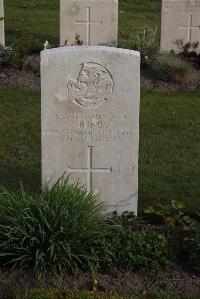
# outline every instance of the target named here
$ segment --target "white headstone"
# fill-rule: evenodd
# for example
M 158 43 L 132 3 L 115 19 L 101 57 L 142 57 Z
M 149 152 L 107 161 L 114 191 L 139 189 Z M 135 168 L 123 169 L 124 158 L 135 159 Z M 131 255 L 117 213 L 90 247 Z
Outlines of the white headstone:
M 161 35 L 161 51 L 168 51 L 172 49 L 177 50 L 175 43 L 178 40 L 183 40 L 185 44 L 189 42 L 191 43 L 193 42 L 200 41 L 200 0 L 162 0 Z
M 4 25 L 4 5 L 3 0 L 0 0 L 0 45 L 6 46 L 5 45 L 5 40 Z
M 139 126 L 140 78 L 140 58 L 139 53 L 134 51 L 109 47 L 86 47 L 64 47 L 42 51 L 41 58 L 42 102 L 42 171 L 43 185 L 55 183 L 64 174 L 69 175 L 72 182 L 78 181 L 87 186 L 88 191 L 93 190 L 99 200 L 105 202 L 107 211 L 116 211 L 120 213 L 126 211 L 133 211 L 137 214 L 138 186 L 138 160 Z
M 118 0 L 60 0 L 60 45 L 64 45 L 67 39 L 69 46 L 75 41 L 76 34 L 80 35 L 80 39 L 82 40 L 84 45 L 98 46 L 116 46 L 117 42 L 118 26 Z

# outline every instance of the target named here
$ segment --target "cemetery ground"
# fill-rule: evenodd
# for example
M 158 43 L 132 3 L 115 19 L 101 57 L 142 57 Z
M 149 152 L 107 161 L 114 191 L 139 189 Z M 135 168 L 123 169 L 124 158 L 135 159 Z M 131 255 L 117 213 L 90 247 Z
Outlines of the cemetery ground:
M 0 126 L 0 183 L 2 192 L 6 194 L 5 201 L 1 202 L 0 217 L 0 262 L 6 261 L 16 265 L 15 270 L 7 265 L 0 268 L 0 299 L 63 299 L 67 298 L 144 299 L 158 298 L 191 299 L 200 298 L 200 263 L 199 210 L 200 196 L 199 180 L 200 142 L 199 136 L 200 126 L 200 84 L 199 73 L 185 65 L 175 80 L 168 75 L 169 62 L 162 72 L 167 76 L 160 79 L 145 61 L 146 52 L 149 56 L 154 55 L 156 38 L 150 49 L 145 48 L 143 57 L 140 123 L 139 197 L 139 217 L 136 221 L 132 215 L 115 219 L 114 224 L 105 222 L 98 213 L 92 213 L 92 218 L 88 217 L 90 206 L 86 206 L 86 213 L 81 207 L 83 195 L 77 198 L 80 210 L 72 205 L 70 216 L 75 226 L 70 225 L 65 229 L 70 233 L 74 250 L 70 259 L 65 251 L 55 251 L 41 241 L 49 233 L 48 224 L 55 223 L 59 216 L 70 207 L 64 197 L 71 193 L 68 189 L 63 192 L 59 190 L 63 204 L 63 211 L 57 207 L 57 196 L 53 193 L 41 194 L 41 162 L 40 101 L 39 52 L 43 47 L 43 43 L 46 39 L 54 46 L 58 45 L 59 30 L 58 1 L 40 0 L 5 0 L 6 18 L 6 44 L 11 44 L 22 35 L 32 35 L 31 39 L 27 38 L 18 43 L 18 55 L 13 58 L 19 67 L 7 66 L 0 68 L 0 109 L 1 113 Z M 132 38 L 134 34 L 147 27 L 152 28 L 159 27 L 160 15 L 160 0 L 125 0 L 120 2 L 119 13 L 119 45 L 133 47 Z M 97 244 L 84 241 L 85 233 L 82 229 L 86 222 L 88 226 L 88 236 L 96 236 L 92 227 L 98 231 L 101 243 Z M 68 263 L 68 273 L 61 274 L 57 269 L 65 258 Z M 81 257 L 90 251 L 94 268 Z M 24 215 L 26 208 L 30 209 L 32 216 L 30 223 Z M 2 243 L 11 251 L 11 256 L 5 258 Z M 18 197 L 16 193 L 19 189 L 20 179 L 25 189 Z M 39 248 L 32 248 L 32 238 L 37 239 Z M 30 235 L 23 235 L 27 223 Z M 76 264 L 78 272 L 75 276 L 71 275 Z M 51 250 L 52 259 L 48 260 L 47 250 Z M 25 240 L 20 248 L 17 247 L 21 239 Z M 56 242 L 64 242 L 68 242 L 63 237 Z M 75 261 L 76 255 L 81 259 L 81 263 Z M 6 201 L 11 211 L 8 215 Z M 52 232 L 59 235 L 59 229 Z M 7 223 L 12 223 L 13 231 Z M 89 290 L 81 294 L 77 291 Z M 52 210 L 58 211 L 56 217 Z M 42 226 L 42 238 L 39 230 Z M 109 227 L 109 233 L 103 230 Z M 30 51 L 25 51 L 30 44 Z M 12 254 L 16 260 L 12 262 Z M 26 267 L 21 269 L 23 263 Z

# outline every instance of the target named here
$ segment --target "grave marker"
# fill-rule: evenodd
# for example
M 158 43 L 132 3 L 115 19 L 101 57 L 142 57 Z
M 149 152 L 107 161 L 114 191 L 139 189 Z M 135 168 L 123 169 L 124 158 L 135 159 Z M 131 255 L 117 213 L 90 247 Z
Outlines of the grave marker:
M 138 155 L 139 133 L 139 96 L 140 74 L 140 60 L 139 53 L 134 51 L 107 47 L 86 47 L 64 47 L 43 51 L 41 55 L 42 107 L 42 171 L 43 185 L 49 183 L 50 186 L 62 176 L 70 175 L 71 182 L 79 181 L 86 186 L 88 191 L 94 190 L 98 199 L 105 202 L 107 211 L 116 211 L 120 213 L 127 211 L 133 211 L 137 213 L 138 181 Z
M 76 34 L 80 35 L 80 39 L 83 40 L 83 44 L 89 46 L 93 45 L 116 46 L 117 44 L 118 20 L 118 0 L 60 0 L 60 45 L 64 45 L 67 39 L 69 46 L 74 42 Z
M 0 0 L 0 45 L 6 46 L 5 45 L 5 40 L 4 25 L 4 5 L 3 0 Z
M 200 0 L 162 0 L 161 27 L 161 51 L 169 51 L 173 49 L 177 51 L 177 47 L 174 43 L 178 40 L 183 40 L 185 44 L 189 42 L 191 43 L 193 42 L 200 41 Z

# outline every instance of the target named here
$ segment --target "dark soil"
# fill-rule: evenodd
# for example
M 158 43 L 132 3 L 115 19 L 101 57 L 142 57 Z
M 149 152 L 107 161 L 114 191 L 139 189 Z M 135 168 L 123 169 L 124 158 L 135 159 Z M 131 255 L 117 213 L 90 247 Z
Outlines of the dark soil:
M 40 76 L 30 71 L 14 69 L 12 68 L 5 68 L 1 69 L 0 67 L 0 87 L 6 86 L 13 87 L 27 87 L 32 89 L 36 89 L 40 88 Z
M 111 274 L 97 274 L 97 290 L 108 292 L 112 291 L 121 294 L 147 294 L 156 289 L 160 289 L 169 293 L 200 295 L 200 278 L 188 272 L 185 272 L 181 267 L 174 266 L 174 268 L 169 271 L 162 272 L 155 280 L 148 272 L 126 273 L 116 271 Z M 49 276 L 44 279 L 39 281 L 35 279 L 31 271 L 16 271 L 0 269 L 0 299 L 8 299 L 16 289 L 47 288 L 56 287 L 69 289 L 77 291 L 82 290 L 92 290 L 93 288 L 92 278 L 90 274 L 86 273 L 82 273 L 76 276 L 77 277 L 65 275 L 65 277 L 55 285 L 55 281 Z
M 144 89 L 149 89 L 157 91 L 174 91 L 178 90 L 182 91 L 191 90 L 200 89 L 200 71 L 196 72 L 197 75 L 196 75 L 195 79 L 187 83 L 180 83 L 169 81 L 164 81 L 156 79 L 153 73 L 147 68 L 141 70 L 141 87 Z
M 27 57 L 22 70 L 17 69 L 13 68 L 0 68 L 0 86 L 21 87 L 27 87 L 35 89 L 40 89 L 40 57 L 37 55 L 33 55 L 28 57 Z M 175 82 L 166 82 L 156 79 L 152 73 L 147 69 L 141 69 L 141 87 L 144 89 L 149 89 L 159 91 L 164 91 L 187 90 L 194 90 L 200 88 L 200 70 L 199 73 L 198 79 L 188 83 L 184 83 L 180 84 Z

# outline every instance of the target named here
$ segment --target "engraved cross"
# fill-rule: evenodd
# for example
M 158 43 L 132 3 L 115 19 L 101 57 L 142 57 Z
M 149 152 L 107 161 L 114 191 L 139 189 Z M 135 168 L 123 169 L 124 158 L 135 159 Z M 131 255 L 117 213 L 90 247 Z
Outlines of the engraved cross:
M 92 165 L 92 154 L 93 148 L 92 146 L 88 146 L 87 149 L 87 168 L 72 168 L 68 167 L 67 172 L 72 173 L 87 173 L 87 190 L 88 192 L 92 191 L 93 187 L 92 178 L 93 173 L 112 173 L 112 167 L 108 168 L 93 168 Z
M 180 29 L 185 30 L 187 30 L 188 34 L 188 42 L 191 43 L 192 37 L 192 30 L 200 30 L 200 25 L 198 26 L 193 26 L 192 23 L 193 15 L 189 15 L 188 22 L 188 26 L 181 26 Z
M 91 21 L 91 8 L 89 7 L 87 7 L 87 20 L 85 21 L 76 21 L 75 24 L 86 24 L 87 32 L 87 46 L 91 45 L 90 44 L 91 30 L 91 26 L 94 25 L 100 25 L 102 24 L 102 20 L 101 22 L 95 22 Z

